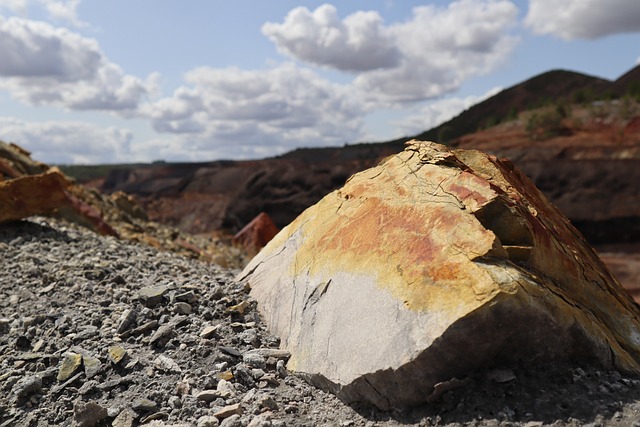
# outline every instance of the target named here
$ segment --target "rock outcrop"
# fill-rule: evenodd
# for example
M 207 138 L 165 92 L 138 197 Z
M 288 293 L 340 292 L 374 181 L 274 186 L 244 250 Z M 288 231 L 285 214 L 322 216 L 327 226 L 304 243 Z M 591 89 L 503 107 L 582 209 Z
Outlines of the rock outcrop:
M 640 311 L 568 220 L 510 163 L 477 151 L 451 150 L 434 143 L 411 141 L 403 152 L 366 171 L 354 175 L 344 187 L 326 196 L 285 228 L 252 260 L 238 278 L 249 285 L 270 330 L 282 338 L 282 347 L 292 353 L 288 367 L 306 377 L 312 383 L 334 393 L 347 402 L 371 402 L 382 410 L 425 402 L 438 383 L 465 376 L 480 368 L 535 361 L 564 360 L 597 364 L 640 374 Z
M 191 236 L 169 227 L 149 221 L 144 211 L 132 197 L 121 192 L 106 195 L 78 184 L 72 179 L 63 174 L 60 169 L 32 160 L 28 151 L 15 144 L 6 144 L 0 140 L 0 223 L 18 220 L 37 215 L 46 215 L 55 216 L 83 226 L 97 233 L 144 243 L 157 248 L 176 252 L 193 257 L 199 257 L 226 266 L 238 266 L 244 264 L 246 255 L 237 248 L 232 248 L 228 242 L 215 236 Z

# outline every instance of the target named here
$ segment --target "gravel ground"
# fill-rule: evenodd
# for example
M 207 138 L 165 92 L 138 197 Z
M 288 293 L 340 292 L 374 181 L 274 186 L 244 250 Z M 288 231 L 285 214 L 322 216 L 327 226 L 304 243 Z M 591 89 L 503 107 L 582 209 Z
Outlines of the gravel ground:
M 314 426 L 473 425 L 482 426 L 601 425 L 640 426 L 640 380 L 592 367 L 550 366 L 503 367 L 444 384 L 441 393 L 425 406 L 403 411 L 381 412 L 365 406 L 348 407 L 329 394 L 317 390 L 286 370 L 287 353 L 277 350 L 280 340 L 267 332 L 257 313 L 255 302 L 233 278 L 236 272 L 146 247 L 99 236 L 69 224 L 50 219 L 34 218 L 28 221 L 0 225 L 0 426 L 97 425 L 124 427 L 139 425 L 234 426 Z

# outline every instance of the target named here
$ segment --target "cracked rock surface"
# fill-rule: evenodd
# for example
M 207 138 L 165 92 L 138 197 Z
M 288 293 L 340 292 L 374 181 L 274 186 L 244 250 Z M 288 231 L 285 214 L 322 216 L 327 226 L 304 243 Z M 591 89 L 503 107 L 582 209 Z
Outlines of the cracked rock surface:
M 344 187 L 326 196 L 279 233 L 248 265 L 238 278 L 250 286 L 269 329 L 281 337 L 283 348 L 292 352 L 288 367 L 316 385 L 350 403 L 365 402 L 384 410 L 425 403 L 441 383 L 463 378 L 479 369 L 550 361 L 597 365 L 634 374 L 640 373 L 640 311 L 568 220 L 512 165 L 477 151 L 451 150 L 432 142 L 410 141 L 405 151 L 366 171 L 353 175 Z
M 330 394 L 309 385 L 287 370 L 288 352 L 278 348 L 278 338 L 268 332 L 247 289 L 233 280 L 235 272 L 143 246 L 101 236 L 67 223 L 51 219 L 36 218 L 0 226 L 0 426 L 237 426 L 395 426 L 399 425 L 554 426 L 609 425 L 629 426 L 640 419 L 640 380 L 612 370 L 544 365 L 482 371 L 465 378 L 441 383 L 427 405 L 406 410 L 381 411 L 365 404 L 349 407 Z

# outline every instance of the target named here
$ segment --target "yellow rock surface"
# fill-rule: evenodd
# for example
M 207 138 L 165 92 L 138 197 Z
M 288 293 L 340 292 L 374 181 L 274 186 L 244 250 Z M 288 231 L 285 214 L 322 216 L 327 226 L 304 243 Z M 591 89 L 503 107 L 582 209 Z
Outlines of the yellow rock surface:
M 511 164 L 476 151 L 453 151 L 435 143 L 411 141 L 403 152 L 389 158 L 376 167 L 353 176 L 344 187 L 326 196 L 280 232 L 251 262 L 238 278 L 249 284 L 270 329 L 282 338 L 282 346 L 292 354 L 288 365 L 315 384 L 333 392 L 346 401 L 368 401 L 384 409 L 424 402 L 435 384 L 484 366 L 541 359 L 568 359 L 583 363 L 593 362 L 627 371 L 640 372 L 640 311 L 567 219 Z

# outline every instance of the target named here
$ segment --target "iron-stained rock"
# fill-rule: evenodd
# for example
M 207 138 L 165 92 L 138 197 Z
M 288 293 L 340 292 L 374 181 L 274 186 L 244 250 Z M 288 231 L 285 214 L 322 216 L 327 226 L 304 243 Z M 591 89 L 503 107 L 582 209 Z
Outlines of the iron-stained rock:
M 288 366 L 316 385 L 333 392 L 347 402 L 367 401 L 383 409 L 423 403 L 436 384 L 463 377 L 480 368 L 537 360 L 573 360 L 640 374 L 640 312 L 576 229 L 511 163 L 474 151 L 451 150 L 434 143 L 411 141 L 403 152 L 388 159 L 376 167 L 352 176 L 343 188 L 328 195 L 285 228 L 253 259 L 238 278 L 248 283 L 270 330 L 282 338 L 282 347 L 292 353 Z

